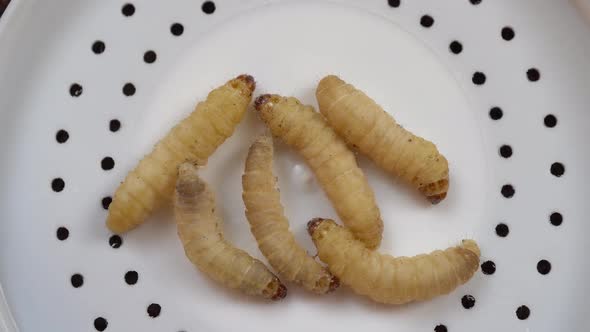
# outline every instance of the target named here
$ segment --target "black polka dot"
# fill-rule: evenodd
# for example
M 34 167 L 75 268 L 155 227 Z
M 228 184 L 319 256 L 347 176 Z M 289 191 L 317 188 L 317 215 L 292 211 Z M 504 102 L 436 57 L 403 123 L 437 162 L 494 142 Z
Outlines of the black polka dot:
M 499 223 L 496 227 L 495 229 L 496 233 L 499 237 L 506 237 L 509 233 L 509 226 L 503 223 Z
M 122 91 L 125 96 L 133 96 L 136 92 L 136 88 L 133 83 L 127 83 L 123 86 Z
M 462 306 L 466 309 L 470 309 L 474 307 L 476 301 L 474 297 L 471 295 L 464 295 L 461 300 L 461 302 Z
M 108 323 L 106 319 L 102 317 L 99 317 L 94 320 L 94 326 L 97 331 L 103 331 L 107 329 Z
M 479 72 L 475 72 L 472 76 L 472 82 L 476 85 L 483 85 L 486 81 L 486 76 L 484 73 L 477 71 Z
M 555 127 L 557 124 L 557 119 L 553 114 L 549 114 L 544 117 L 544 123 L 546 127 L 551 128 Z
M 78 288 L 82 286 L 84 282 L 84 278 L 81 274 L 75 273 L 77 274 L 72 275 L 70 279 L 71 283 L 74 288 Z
M 109 207 L 112 202 L 112 198 L 109 196 L 102 198 L 101 203 L 103 209 L 108 210 Z
M 61 241 L 62 241 L 66 240 L 69 236 L 69 230 L 65 227 L 59 227 L 56 232 L 57 239 Z
M 92 48 L 93 53 L 97 54 L 101 54 L 105 51 L 106 47 L 105 43 L 102 41 L 98 40 L 93 43 Z
M 61 144 L 66 142 L 69 138 L 69 134 L 66 130 L 60 129 L 56 134 L 56 141 Z
M 452 53 L 457 54 L 461 53 L 463 49 L 463 45 L 458 41 L 455 40 L 450 43 L 449 48 Z
M 184 26 L 182 24 L 178 23 L 175 23 L 171 25 L 170 29 L 171 33 L 175 36 L 179 36 L 183 34 L 184 30 Z
M 160 305 L 156 303 L 151 303 L 147 308 L 147 312 L 150 317 L 154 318 L 159 316 L 161 312 L 161 307 Z
M 401 1 L 399 0 L 388 0 L 388 3 L 390 7 L 397 8 L 401 5 Z
M 539 81 L 541 75 L 538 69 L 534 68 L 531 68 L 527 70 L 526 75 L 529 81 L 534 82 Z
M 501 34 L 502 38 L 507 41 L 508 41 L 512 40 L 515 36 L 515 33 L 512 27 L 507 26 L 503 28 L 502 27 Z
M 127 3 L 122 7 L 122 11 L 123 15 L 127 17 L 132 16 L 135 12 L 135 7 L 133 4 Z
M 112 157 L 104 157 L 101 161 L 101 168 L 104 170 L 110 170 L 114 168 L 115 163 Z
M 118 235 L 112 235 L 109 239 L 109 245 L 113 248 L 115 249 L 120 248 L 123 242 L 122 238 Z
M 216 9 L 216 5 L 215 4 L 213 1 L 205 1 L 202 5 L 201 7 L 202 11 L 206 14 L 210 14 L 214 13 Z
M 474 5 L 477 5 L 481 3 L 483 1 L 481 0 L 470 0 L 470 3 Z
M 502 118 L 503 116 L 503 112 L 501 108 L 499 107 L 492 107 L 489 112 L 489 115 L 492 120 L 498 120 Z
M 530 315 L 530 310 L 527 305 L 523 305 L 519 307 L 518 307 L 516 311 L 516 315 L 519 320 L 523 320 L 527 319 Z
M 496 269 L 496 266 L 494 262 L 489 260 L 481 264 L 481 269 L 483 273 L 487 275 L 491 275 L 495 273 Z
M 437 325 L 434 329 L 435 332 L 448 332 L 448 330 L 446 326 L 442 324 L 438 324 L 440 325 Z
M 434 18 L 429 15 L 423 15 L 420 20 L 420 23 L 422 27 L 428 28 L 432 27 L 434 23 Z
M 65 187 L 65 183 L 63 179 L 61 178 L 54 178 L 51 183 L 51 187 L 54 192 L 62 192 Z
M 558 162 L 555 162 L 551 165 L 550 170 L 551 174 L 557 177 L 561 177 L 565 172 L 565 167 L 562 163 Z
M 83 88 L 80 84 L 76 83 L 73 83 L 70 87 L 69 92 L 72 97 L 77 97 L 81 96 L 83 92 Z
M 128 285 L 135 285 L 138 281 L 138 277 L 139 279 L 138 273 L 135 271 L 127 271 L 124 277 L 125 281 Z
M 501 189 L 501 194 L 506 198 L 511 198 L 514 196 L 515 192 L 515 191 L 514 187 L 510 184 L 505 184 L 507 185 L 503 185 Z
M 511 146 L 507 145 L 502 145 L 499 149 L 499 154 L 504 158 L 509 158 L 512 156 L 513 152 Z
M 121 128 L 121 124 L 119 120 L 115 119 L 114 119 L 109 122 L 109 130 L 112 132 L 116 132 Z
M 155 62 L 157 58 L 157 56 L 156 52 L 152 50 L 149 50 L 145 52 L 143 58 L 145 63 L 151 64 Z
M 550 214 L 549 219 L 551 224 L 555 226 L 559 226 L 561 225 L 563 221 L 563 217 L 561 213 L 557 212 L 554 212 Z
M 550 262 L 544 259 L 542 260 L 540 260 L 537 264 L 537 270 L 540 274 L 545 275 L 546 275 L 550 272 L 552 267 Z

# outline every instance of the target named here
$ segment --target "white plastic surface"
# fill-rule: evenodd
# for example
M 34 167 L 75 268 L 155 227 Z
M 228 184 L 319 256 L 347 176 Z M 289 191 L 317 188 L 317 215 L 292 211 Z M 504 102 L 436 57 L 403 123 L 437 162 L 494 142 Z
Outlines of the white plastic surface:
M 93 320 L 100 316 L 108 320 L 107 331 L 299 331 L 311 330 L 430 331 L 442 323 L 451 331 L 583 331 L 590 324 L 587 306 L 589 267 L 586 259 L 589 208 L 585 201 L 590 194 L 585 171 L 590 169 L 590 92 L 590 31 L 572 7 L 556 1 L 484 1 L 476 7 L 467 1 L 403 1 L 399 8 L 391 8 L 386 1 L 290 1 L 273 4 L 267 1 L 215 1 L 216 11 L 210 15 L 202 14 L 200 1 L 133 1 L 137 11 L 131 17 L 121 15 L 121 1 L 20 0 L 0 22 L 0 281 L 20 331 L 94 331 Z M 433 141 L 451 162 L 451 188 L 447 200 L 432 207 L 421 197 L 359 156 L 359 161 L 375 191 L 386 226 L 381 251 L 410 256 L 451 245 L 469 236 L 481 243 L 482 261 L 493 260 L 498 268 L 491 276 L 479 272 L 470 282 L 449 295 L 427 302 L 395 307 L 376 305 L 344 288 L 324 297 L 311 296 L 291 284 L 285 301 L 270 304 L 223 289 L 202 276 L 184 256 L 169 210 L 160 212 L 145 225 L 125 235 L 121 248 L 110 248 L 101 198 L 112 194 L 127 172 L 175 122 L 185 116 L 212 88 L 241 73 L 253 74 L 259 84 L 256 94 L 271 92 L 295 96 L 315 106 L 314 89 L 321 76 L 333 72 L 365 91 L 409 129 Z M 233 136 L 211 159 L 203 174 L 215 190 L 228 239 L 262 259 L 244 218 L 240 179 L 248 146 L 264 127 L 251 111 Z M 311 217 L 337 217 L 300 157 L 278 142 L 275 163 L 284 205 L 297 238 L 313 253 L 314 248 L 303 226 Z M 139 283 L 129 287 L 122 277 L 128 269 L 139 272 Z M 565 164 L 565 175 L 556 178 L 548 171 L 553 161 Z M 50 183 L 55 176 L 65 179 L 65 191 L 53 193 Z M 513 26 L 517 37 L 507 42 L 499 35 L 503 26 Z M 486 73 L 486 84 L 476 87 L 470 80 L 475 70 Z M 498 237 L 493 229 L 502 221 L 511 227 L 507 238 Z M 541 258 L 550 261 L 553 269 L 545 276 L 535 268 Z M 105 155 L 115 159 L 115 169 L 104 172 L 99 163 Z M 548 217 L 555 210 L 565 216 L 562 226 L 551 226 Z M 469 311 L 461 306 L 462 295 L 474 295 L 477 304 Z M 145 310 L 151 302 L 162 306 L 160 316 L 151 319 Z M 85 276 L 82 288 L 72 288 L 69 277 L 76 272 Z M 539 82 L 527 81 L 526 71 L 533 66 L 542 72 Z M 81 97 L 72 98 L 67 90 L 75 81 L 84 87 Z M 532 310 L 527 320 L 519 320 L 514 311 L 523 304 Z M 542 119 L 550 112 L 559 119 L 556 128 L 546 128 Z M 515 153 L 506 160 L 497 153 L 501 144 L 509 144 Z M 501 186 L 510 183 L 517 192 L 510 200 L 500 194 Z M 127 98 L 120 90 L 127 81 L 136 85 L 137 93 Z M 505 111 L 501 120 L 491 120 L 487 112 L 496 105 Z M 168 29 L 174 21 L 184 24 L 184 33 L 176 38 Z M 69 228 L 69 239 L 60 242 L 54 234 L 60 225 Z M 95 40 L 105 41 L 106 51 L 98 56 L 90 49 Z M 143 63 L 143 52 L 152 49 L 159 55 L 153 64 Z M 70 136 L 65 144 L 57 144 L 54 133 L 65 128 Z M 425 13 L 435 18 L 434 26 L 425 29 L 418 23 Z M 447 49 L 452 40 L 460 40 L 464 48 L 457 56 Z M 116 134 L 109 131 L 108 122 L 115 117 L 123 124 Z

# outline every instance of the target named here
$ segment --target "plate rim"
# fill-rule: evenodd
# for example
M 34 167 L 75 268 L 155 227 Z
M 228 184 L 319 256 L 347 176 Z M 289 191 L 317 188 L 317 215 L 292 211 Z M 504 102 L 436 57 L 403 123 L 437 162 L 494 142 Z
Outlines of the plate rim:
M 10 1 L 3 14 L 0 18 L 0 41 L 4 35 L 9 34 L 9 28 L 14 22 L 20 9 L 24 7 L 25 3 L 29 3 L 33 0 L 21 0 L 17 1 Z M 4 294 L 2 283 L 0 281 L 0 331 L 13 332 L 18 332 L 19 330 L 13 315 L 12 314 L 6 298 Z

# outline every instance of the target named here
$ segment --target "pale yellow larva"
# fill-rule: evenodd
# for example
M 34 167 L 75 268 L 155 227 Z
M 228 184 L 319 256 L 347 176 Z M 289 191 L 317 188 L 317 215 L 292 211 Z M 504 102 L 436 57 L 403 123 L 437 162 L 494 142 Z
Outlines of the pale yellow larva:
M 135 168 L 127 176 L 117 189 L 109 209 L 107 225 L 110 230 L 116 233 L 121 233 L 132 229 L 143 223 L 147 216 L 160 205 L 170 201 L 174 190 L 177 168 L 180 163 L 187 160 L 193 161 L 200 165 L 206 164 L 207 160 L 213 153 L 233 132 L 236 126 L 240 123 L 251 100 L 255 85 L 254 79 L 248 75 L 241 75 L 210 92 L 205 101 L 198 104 L 192 113 L 169 131 L 167 135 L 156 144 L 152 152 L 143 158 Z
M 439 152 L 434 144 L 406 130 L 396 123 L 395 119 L 373 100 L 361 91 L 332 74 L 325 77 L 319 82 L 316 93 L 320 111 L 326 118 L 331 127 L 351 145 L 370 158 L 380 167 L 409 183 L 423 193 L 431 203 L 436 204 L 446 197 L 449 185 L 449 171 L 447 159 Z
M 303 156 L 330 200 L 343 223 L 369 248 L 377 248 L 382 240 L 383 224 L 373 191 L 369 185 L 364 174 L 357 164 L 355 156 L 345 143 L 324 120 L 322 115 L 318 113 L 310 106 L 303 105 L 296 99 L 291 97 L 287 98 L 276 95 L 262 95 L 256 99 L 255 106 L 261 118 L 271 130 L 272 134 L 279 137 Z
M 245 171 L 242 177 L 243 191 L 242 195 L 246 210 L 246 216 L 259 248 L 270 264 L 284 280 L 295 282 L 310 291 L 319 294 L 327 293 L 338 287 L 339 281 L 303 249 L 296 241 L 289 229 L 289 223 L 284 214 L 276 179 L 273 173 L 273 145 L 272 138 L 267 135 L 262 135 L 251 145 L 245 164 Z
M 338 225 L 333 220 L 317 218 L 308 222 L 308 230 L 318 251 L 319 258 L 328 265 L 331 272 L 340 279 L 343 284 L 352 288 L 356 293 L 367 296 L 377 302 L 388 304 L 401 304 L 414 301 L 427 300 L 437 296 L 449 293 L 459 286 L 467 282 L 475 273 L 479 266 L 480 251 L 476 243 L 472 240 L 463 240 L 461 245 L 449 248 L 443 251 L 438 250 L 428 254 L 423 254 L 412 257 L 394 257 L 369 250 L 346 229 Z
M 190 261 L 204 273 L 214 280 L 227 287 L 239 290 L 246 294 L 277 300 L 284 298 L 287 293 L 287 289 L 275 275 L 260 261 L 254 258 L 244 251 L 235 247 L 224 239 L 220 217 L 216 212 L 215 199 L 214 195 L 207 185 L 197 174 L 197 167 L 191 163 L 183 163 L 179 166 L 174 203 L 175 219 L 177 223 L 178 233 L 186 254 Z

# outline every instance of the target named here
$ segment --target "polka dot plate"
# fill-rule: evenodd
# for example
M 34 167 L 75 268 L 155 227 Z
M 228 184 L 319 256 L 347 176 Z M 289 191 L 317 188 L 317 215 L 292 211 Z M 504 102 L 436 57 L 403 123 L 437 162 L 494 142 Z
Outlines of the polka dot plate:
M 588 241 L 590 206 L 584 201 L 590 194 L 586 172 L 590 167 L 590 92 L 590 29 L 574 2 L 546 0 L 414 0 L 320 1 L 218 0 L 124 1 L 14 0 L 0 21 L 0 281 L 3 291 L 1 329 L 27 331 L 301 331 L 325 329 L 341 331 L 584 331 L 590 323 L 586 302 L 589 291 Z M 119 236 L 109 233 L 104 222 L 115 188 L 134 165 L 172 125 L 187 114 L 213 88 L 240 73 L 251 73 L 258 82 L 256 94 L 271 92 L 295 96 L 315 106 L 314 88 L 321 77 L 333 72 L 365 91 L 409 129 L 435 142 L 450 161 L 451 187 L 448 198 L 436 207 L 359 155 L 359 161 L 376 193 L 386 227 L 381 251 L 399 255 L 411 255 L 447 247 L 468 236 L 478 240 L 482 250 L 481 268 L 470 282 L 448 295 L 429 301 L 394 307 L 375 304 L 343 288 L 328 296 L 314 297 L 291 284 L 285 301 L 268 303 L 225 290 L 199 273 L 184 256 L 169 209 L 163 209 L 134 231 Z M 228 239 L 261 259 L 245 219 L 240 180 L 247 147 L 264 127 L 251 111 L 233 136 L 215 153 L 202 173 L 216 192 Z M 311 253 L 316 252 L 303 226 L 312 216 L 337 217 L 301 158 L 277 141 L 276 166 L 283 201 L 295 236 Z

